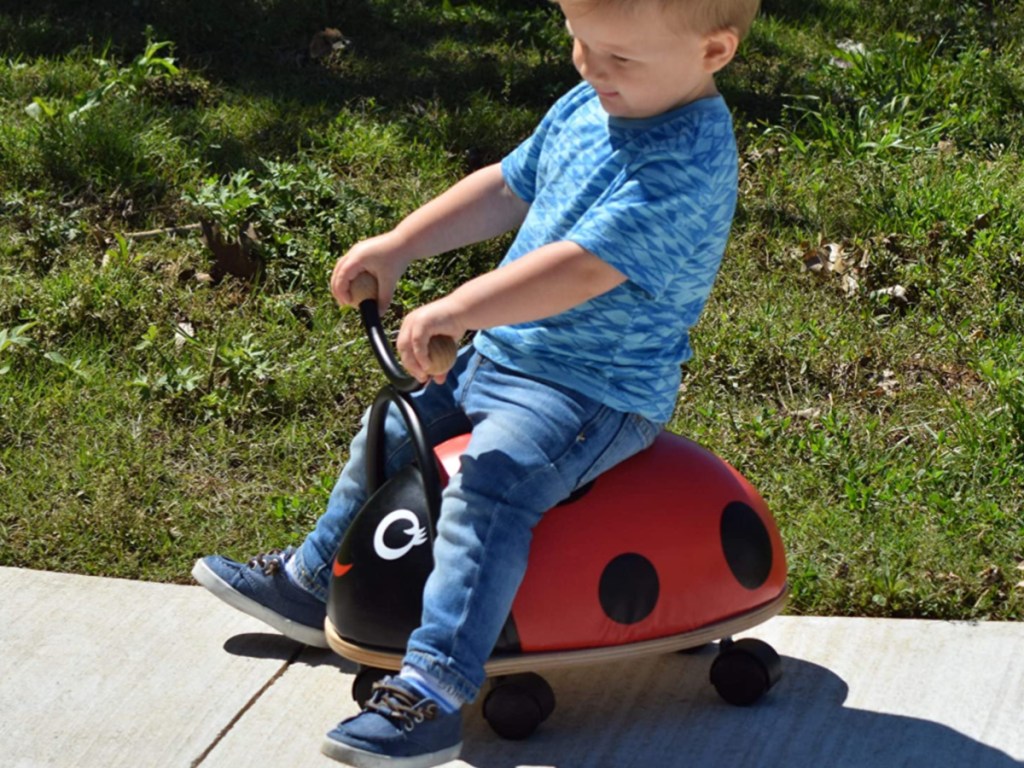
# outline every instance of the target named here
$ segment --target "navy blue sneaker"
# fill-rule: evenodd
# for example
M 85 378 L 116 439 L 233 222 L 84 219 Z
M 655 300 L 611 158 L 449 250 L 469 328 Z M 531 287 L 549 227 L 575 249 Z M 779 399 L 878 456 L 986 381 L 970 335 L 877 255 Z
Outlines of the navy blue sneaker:
M 457 758 L 462 748 L 461 732 L 462 719 L 459 711 L 447 713 L 433 699 L 426 697 L 400 677 L 387 677 L 376 684 L 364 710 L 359 714 L 342 722 L 327 734 L 320 750 L 328 756 L 359 768 L 428 768 Z
M 264 622 L 288 637 L 303 644 L 324 648 L 328 647 L 324 627 L 326 604 L 292 582 L 284 570 L 285 563 L 295 552 L 294 547 L 258 555 L 245 564 L 217 555 L 207 556 L 197 561 L 192 571 L 193 578 L 216 596 L 233 607 Z

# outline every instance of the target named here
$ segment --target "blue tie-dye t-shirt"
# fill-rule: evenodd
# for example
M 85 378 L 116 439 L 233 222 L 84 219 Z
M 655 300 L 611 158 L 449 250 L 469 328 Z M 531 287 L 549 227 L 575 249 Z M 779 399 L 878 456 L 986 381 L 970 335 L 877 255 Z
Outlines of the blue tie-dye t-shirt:
M 671 417 L 681 378 L 681 364 L 692 356 L 688 333 L 705 305 L 724 252 L 735 208 L 738 160 L 730 113 L 721 97 L 705 98 L 650 119 L 609 118 L 592 87 L 583 82 L 560 99 L 550 110 L 531 137 L 504 159 L 501 167 L 506 184 L 531 207 L 502 265 L 551 242 L 572 241 L 609 263 L 629 278 L 617 288 L 560 314 L 536 321 L 479 331 L 473 343 L 481 353 L 503 366 L 566 386 L 620 411 L 639 413 L 662 424 Z

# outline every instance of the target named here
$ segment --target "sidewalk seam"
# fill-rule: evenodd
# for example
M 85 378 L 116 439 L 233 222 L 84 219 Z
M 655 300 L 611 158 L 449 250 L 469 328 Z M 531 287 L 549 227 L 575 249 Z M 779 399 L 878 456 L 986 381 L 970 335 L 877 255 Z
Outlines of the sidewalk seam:
M 240 709 L 195 760 L 190 763 L 190 768 L 198 768 L 209 756 L 219 744 L 242 718 L 256 703 L 284 674 L 306 648 L 306 646 L 300 645 L 284 663 Z

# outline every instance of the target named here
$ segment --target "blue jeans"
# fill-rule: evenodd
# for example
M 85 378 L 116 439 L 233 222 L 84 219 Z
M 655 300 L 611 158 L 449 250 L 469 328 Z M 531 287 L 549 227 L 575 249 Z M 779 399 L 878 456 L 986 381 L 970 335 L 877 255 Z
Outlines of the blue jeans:
M 435 566 L 424 587 L 422 622 L 409 639 L 405 662 L 430 674 L 452 693 L 467 701 L 473 701 L 484 681 L 483 667 L 507 618 L 526 567 L 533 528 L 544 513 L 582 485 L 652 443 L 661 427 L 639 415 L 620 412 L 558 385 L 529 378 L 499 366 L 466 347 L 442 386 L 431 384 L 414 397 L 428 435 L 436 442 L 473 429 L 460 469 L 444 490 L 433 553 Z M 331 495 L 326 510 L 297 552 L 296 567 L 308 590 L 325 600 L 335 551 L 348 526 L 366 500 L 364 455 L 366 439 L 365 416 L 362 428 L 352 443 L 350 457 Z M 412 460 L 412 449 L 402 419 L 394 412 L 387 417 L 387 471 L 392 473 Z

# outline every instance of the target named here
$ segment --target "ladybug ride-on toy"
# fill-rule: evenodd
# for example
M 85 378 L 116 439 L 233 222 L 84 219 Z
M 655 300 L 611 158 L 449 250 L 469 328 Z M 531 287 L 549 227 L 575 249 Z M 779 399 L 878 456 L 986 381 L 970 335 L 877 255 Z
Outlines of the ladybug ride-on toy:
M 615 467 L 547 513 L 535 528 L 527 571 L 503 631 L 485 670 L 493 682 L 483 704 L 483 716 L 500 736 L 523 739 L 554 711 L 554 693 L 536 671 L 554 667 L 613 660 L 640 654 L 682 651 L 721 641 L 710 672 L 711 683 L 727 703 L 751 705 L 773 686 L 781 674 L 779 655 L 766 643 L 748 637 L 734 642 L 731 637 L 781 612 L 787 595 L 785 556 L 776 524 L 756 490 L 730 465 L 688 439 L 664 431 L 651 447 Z M 407 639 L 420 622 L 423 586 L 432 567 L 431 547 L 444 483 L 457 471 L 468 434 L 429 446 L 410 394 L 422 386 L 399 366 L 381 327 L 373 278 L 364 274 L 352 287 L 371 346 L 390 383 L 379 392 L 369 414 L 367 449 L 368 499 L 342 540 L 335 558 L 325 624 L 328 643 L 335 652 L 362 665 L 353 684 L 353 696 L 361 705 L 369 698 L 373 683 L 389 671 L 400 669 Z M 383 470 L 384 420 L 391 403 L 402 413 L 416 451 L 416 461 L 386 479 Z M 431 343 L 431 360 L 455 361 L 455 342 L 437 336 Z

